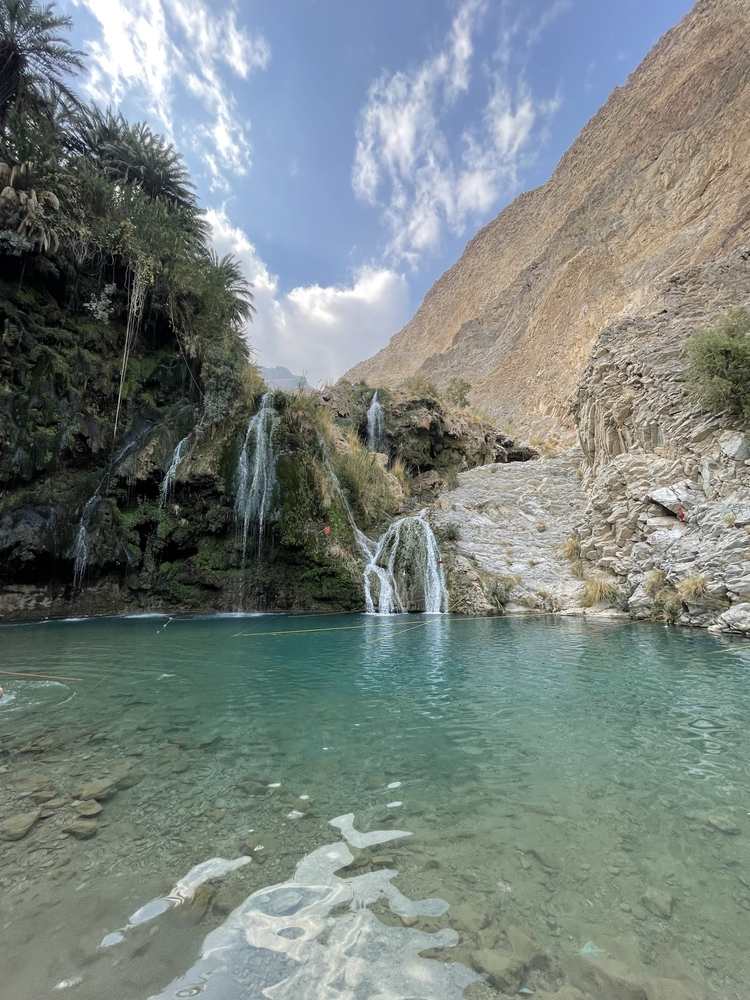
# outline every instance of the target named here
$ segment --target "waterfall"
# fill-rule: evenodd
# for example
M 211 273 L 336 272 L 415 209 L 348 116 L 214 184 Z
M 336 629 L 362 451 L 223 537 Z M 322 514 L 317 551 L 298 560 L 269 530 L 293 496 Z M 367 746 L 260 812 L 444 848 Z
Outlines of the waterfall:
M 404 613 L 414 602 L 409 600 L 410 594 L 423 598 L 425 613 L 440 614 L 448 611 L 448 595 L 437 541 L 424 513 L 403 517 L 393 522 L 377 542 L 373 542 L 357 525 L 353 513 L 330 460 L 325 446 L 321 441 L 326 469 L 336 492 L 343 505 L 357 545 L 365 562 L 363 579 L 366 613 L 371 614 L 385 614 Z M 378 602 L 376 608 L 372 590 L 373 576 L 378 580 Z
M 369 451 L 378 452 L 382 451 L 384 443 L 384 415 L 382 406 L 379 401 L 377 391 L 375 391 L 372 398 L 367 414 L 367 443 Z
M 177 470 L 183 456 L 183 451 L 189 440 L 190 434 L 179 441 L 173 453 L 170 465 L 165 474 L 160 487 L 160 506 L 164 507 L 173 488 Z
M 93 494 L 87 501 L 83 508 L 73 549 L 74 566 L 73 573 L 73 587 L 78 591 L 82 586 L 88 564 L 91 536 L 91 519 L 96 507 L 107 491 L 111 477 L 121 462 L 135 450 L 142 440 L 152 430 L 152 424 L 148 423 L 130 438 L 111 459 L 104 473 Z
M 85 504 L 79 521 L 79 525 L 73 552 L 74 558 L 73 586 L 77 591 L 82 585 L 88 563 L 89 549 L 89 524 L 91 515 L 100 498 L 100 485 L 96 491 Z
M 379 584 L 377 612 L 383 615 L 407 611 L 417 603 L 423 603 L 425 612 L 431 614 L 447 613 L 448 597 L 438 544 L 425 515 L 421 512 L 395 520 L 378 541 L 364 572 L 364 582 L 366 606 L 369 614 L 376 610 L 372 594 L 372 576 L 376 577 Z
M 254 523 L 260 545 L 271 507 L 276 479 L 276 457 L 273 446 L 273 434 L 277 424 L 278 416 L 273 406 L 272 393 L 265 393 L 262 398 L 259 410 L 249 421 L 237 466 L 236 481 L 235 515 L 242 539 L 242 557 L 244 566 L 250 524 Z

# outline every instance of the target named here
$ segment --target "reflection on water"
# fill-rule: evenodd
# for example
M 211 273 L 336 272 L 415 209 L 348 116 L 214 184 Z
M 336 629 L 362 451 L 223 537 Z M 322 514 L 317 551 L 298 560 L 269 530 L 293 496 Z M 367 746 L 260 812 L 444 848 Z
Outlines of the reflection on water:
M 513 955 L 513 941 L 534 939 L 540 958 L 519 973 L 512 989 L 555 990 L 572 979 L 575 960 L 614 957 L 641 981 L 689 979 L 707 1000 L 748 1000 L 750 916 L 750 646 L 697 633 L 639 625 L 590 626 L 576 621 L 344 616 L 247 616 L 240 626 L 234 618 L 103 620 L 0 629 L 6 670 L 69 680 L 8 679 L 0 706 L 0 819 L 31 814 L 34 824 L 22 839 L 3 842 L 0 854 L 0 982 L 14 1000 L 36 1000 L 61 984 L 80 1000 L 143 1000 L 148 997 L 458 997 L 488 954 Z M 99 808 L 77 800 L 85 785 L 110 782 Z
M 383 924 L 369 909 L 383 899 L 393 913 L 403 917 L 440 916 L 448 910 L 446 902 L 436 899 L 409 901 L 392 883 L 396 870 L 382 869 L 346 879 L 336 874 L 354 861 L 354 856 L 343 841 L 320 846 L 297 865 L 293 878 L 280 884 L 260 889 L 247 898 L 203 942 L 199 960 L 151 1000 L 164 1000 L 199 995 L 210 1000 L 238 1000 L 263 996 L 286 1000 L 320 1000 L 327 997 L 378 998 L 385 1000 L 461 1000 L 465 987 L 480 977 L 460 964 L 439 962 L 421 957 L 420 950 L 451 947 L 458 942 L 458 935 L 449 928 L 432 933 Z M 402 831 L 375 831 L 365 834 L 353 830 L 353 815 L 331 821 L 354 845 L 372 847 L 409 836 Z

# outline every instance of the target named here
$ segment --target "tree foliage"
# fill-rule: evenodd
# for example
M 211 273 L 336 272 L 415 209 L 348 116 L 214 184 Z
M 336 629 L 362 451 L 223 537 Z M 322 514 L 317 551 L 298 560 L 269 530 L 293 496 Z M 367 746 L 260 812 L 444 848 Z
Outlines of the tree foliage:
M 121 311 L 127 330 L 120 380 L 120 396 L 132 347 L 142 328 L 153 339 L 173 338 L 195 385 L 212 398 L 210 408 L 215 420 L 247 382 L 244 372 L 250 360 L 243 333 L 254 312 L 252 290 L 235 257 L 219 257 L 210 245 L 209 230 L 184 161 L 172 145 L 143 122 L 129 123 L 120 112 L 79 104 L 69 85 L 69 76 L 83 67 L 82 55 L 70 46 L 65 34 L 72 22 L 51 4 L 29 0 L 0 0 L 0 262 L 17 268 L 21 279 L 37 270 L 57 275 L 67 302 L 82 309 L 108 289 L 108 312 Z
M 688 343 L 689 376 L 696 393 L 703 403 L 713 409 L 726 410 L 750 423 L 750 313 L 744 309 L 736 309 L 726 314 L 713 328 L 694 334 Z

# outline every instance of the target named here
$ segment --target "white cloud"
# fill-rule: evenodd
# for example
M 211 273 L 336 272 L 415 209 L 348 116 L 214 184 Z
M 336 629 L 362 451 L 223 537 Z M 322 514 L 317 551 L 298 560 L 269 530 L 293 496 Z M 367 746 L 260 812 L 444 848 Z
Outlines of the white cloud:
M 248 332 L 248 339 L 259 363 L 265 365 L 284 365 L 297 374 L 305 375 L 312 384 L 333 381 L 362 358 L 380 349 L 408 318 L 410 306 L 407 282 L 403 275 L 386 268 L 365 267 L 358 270 L 348 285 L 336 286 L 308 285 L 281 294 L 277 277 L 269 271 L 244 231 L 232 224 L 224 208 L 208 210 L 207 216 L 219 254 L 231 252 L 240 259 L 247 277 L 254 283 L 256 317 Z
M 527 42 L 528 46 L 532 46 L 537 43 L 548 28 L 563 15 L 573 8 L 572 0 L 555 0 L 552 4 L 543 10 L 538 20 L 527 29 Z
M 235 7 L 231 4 L 223 14 L 211 9 L 206 0 L 73 0 L 74 5 L 85 7 L 98 22 L 100 36 L 86 41 L 90 53 L 89 72 L 83 87 L 101 105 L 121 106 L 124 100 L 140 104 L 147 115 L 155 120 L 171 139 L 187 139 L 208 167 L 215 186 L 226 187 L 225 170 L 241 175 L 249 168 L 251 154 L 247 121 L 239 113 L 226 78 L 227 74 L 246 79 L 254 70 L 264 70 L 270 61 L 270 48 L 262 35 L 253 35 L 238 25 Z M 175 99 L 186 94 L 188 111 L 180 110 L 180 136 L 176 136 Z
M 528 27 L 521 16 L 508 26 L 506 5 L 500 4 L 500 41 L 495 70 L 480 75 L 480 85 L 489 87 L 481 117 L 469 122 L 461 137 L 450 139 L 447 119 L 458 99 L 471 90 L 474 36 L 491 9 L 485 0 L 462 0 L 441 50 L 412 70 L 383 74 L 372 83 L 359 119 L 351 184 L 357 197 L 380 209 L 389 235 L 387 254 L 392 260 L 416 265 L 422 256 L 438 247 L 445 228 L 460 234 L 475 217 L 486 216 L 503 194 L 513 192 L 519 185 L 519 171 L 559 104 L 559 98 L 543 101 L 531 94 L 521 70 L 512 80 L 510 71 L 514 43 L 528 49 L 569 5 L 569 0 L 556 0 L 542 14 L 538 22 Z

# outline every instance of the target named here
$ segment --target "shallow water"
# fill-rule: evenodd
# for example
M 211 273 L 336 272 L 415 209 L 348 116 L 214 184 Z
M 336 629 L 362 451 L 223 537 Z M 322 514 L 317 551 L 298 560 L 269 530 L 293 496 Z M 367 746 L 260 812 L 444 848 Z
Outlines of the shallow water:
M 0 628 L 1 670 L 47 675 L 41 679 L 0 677 L 0 802 L 4 816 L 34 808 L 31 796 L 51 784 L 54 805 L 23 840 L 0 845 L 1 995 L 26 1000 L 59 995 L 86 998 L 261 997 L 458 998 L 475 977 L 473 955 L 517 926 L 536 939 L 548 960 L 522 987 L 553 989 L 567 980 L 568 962 L 579 953 L 615 956 L 640 976 L 692 976 L 711 1000 L 747 1000 L 750 962 L 750 644 L 723 642 L 701 633 L 630 624 L 593 625 L 571 620 L 337 616 L 251 616 L 195 619 L 114 619 Z M 62 829 L 74 817 L 72 798 L 82 784 L 127 771 L 129 779 L 103 806 L 95 838 L 77 841 Z M 211 859 L 251 859 L 199 884 L 222 868 L 192 870 Z M 670 902 L 671 914 L 654 912 L 653 897 Z

